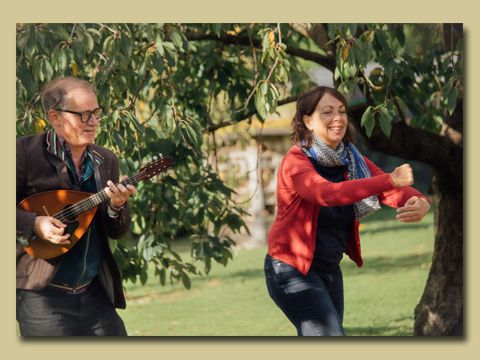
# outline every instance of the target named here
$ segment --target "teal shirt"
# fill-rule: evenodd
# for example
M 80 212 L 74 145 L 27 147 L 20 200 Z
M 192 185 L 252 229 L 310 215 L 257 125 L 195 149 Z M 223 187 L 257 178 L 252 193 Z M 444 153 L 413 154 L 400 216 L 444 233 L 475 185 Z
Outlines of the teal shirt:
M 51 283 L 72 287 L 77 287 L 83 284 L 90 282 L 98 273 L 102 259 L 102 241 L 97 230 L 99 219 L 99 213 L 97 212 L 89 228 L 78 242 L 64 255 L 60 265 Z M 96 186 L 93 167 L 93 157 L 87 150 L 83 158 L 83 163 L 81 167 L 82 174 L 77 177 L 76 170 L 68 147 L 60 138 L 60 145 L 64 153 L 62 154 L 67 167 L 72 183 L 78 186 L 80 191 L 95 193 L 98 191 Z

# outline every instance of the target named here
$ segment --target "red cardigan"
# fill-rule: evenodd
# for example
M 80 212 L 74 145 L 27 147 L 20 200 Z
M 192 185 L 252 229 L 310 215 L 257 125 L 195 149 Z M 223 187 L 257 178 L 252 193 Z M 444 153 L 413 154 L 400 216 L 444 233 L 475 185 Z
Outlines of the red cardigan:
M 289 264 L 299 270 L 303 275 L 307 274 L 311 265 L 315 249 L 317 220 L 321 206 L 338 206 L 351 204 L 372 195 L 377 195 L 381 203 L 396 208 L 401 207 L 413 195 L 425 197 L 412 187 L 394 188 L 390 175 L 383 172 L 368 159 L 364 158 L 371 173 L 372 177 L 363 179 L 350 180 L 338 183 L 330 182 L 318 174 L 309 159 L 298 146 L 293 146 L 283 159 L 278 169 L 277 182 L 277 214 L 268 236 L 268 255 Z M 347 243 L 346 253 L 360 268 L 363 263 L 361 252 L 359 234 L 359 221 L 355 219 L 353 236 Z

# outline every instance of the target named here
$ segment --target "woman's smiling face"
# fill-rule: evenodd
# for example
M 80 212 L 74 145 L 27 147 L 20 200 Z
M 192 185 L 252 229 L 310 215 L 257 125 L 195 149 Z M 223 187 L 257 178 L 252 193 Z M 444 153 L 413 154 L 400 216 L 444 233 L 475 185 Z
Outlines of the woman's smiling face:
M 326 93 L 319 101 L 314 111 L 310 116 L 306 115 L 304 117 L 305 126 L 324 142 L 326 145 L 335 150 L 343 139 L 347 130 L 348 120 L 345 105 L 340 101 L 330 94 Z

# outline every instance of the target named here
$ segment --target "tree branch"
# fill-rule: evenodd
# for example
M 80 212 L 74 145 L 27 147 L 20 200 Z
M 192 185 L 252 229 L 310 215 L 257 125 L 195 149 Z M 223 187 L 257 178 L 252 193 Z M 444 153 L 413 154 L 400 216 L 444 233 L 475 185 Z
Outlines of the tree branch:
M 328 38 L 324 25 L 320 23 L 309 24 L 303 23 L 291 23 L 290 26 L 296 31 L 305 37 L 313 40 L 315 44 L 316 44 L 325 51 L 328 55 L 330 57 L 334 56 L 334 49 Z
M 228 126 L 236 124 L 247 119 L 256 114 L 256 110 L 251 110 L 249 111 L 241 114 L 230 120 L 224 121 L 218 124 L 209 125 L 209 127 L 205 130 L 208 132 L 214 132 L 219 129 Z M 278 101 L 277 106 L 285 105 L 285 104 L 293 102 L 297 100 L 297 96 L 292 96 Z
M 445 49 L 449 51 L 453 51 L 455 49 L 458 42 L 460 40 L 463 38 L 463 23 L 444 23 L 442 26 L 443 32 Z
M 390 137 L 388 137 L 381 131 L 380 127 L 376 125 L 370 138 L 365 134 L 365 128 L 361 127 L 360 122 L 361 117 L 365 109 L 368 104 L 356 107 L 350 109 L 351 121 L 355 127 L 362 135 L 367 146 L 372 149 L 386 154 L 400 157 L 404 159 L 420 161 L 431 166 L 440 171 L 448 171 L 449 175 L 455 174 L 463 171 L 462 161 L 463 153 L 463 146 L 452 141 L 450 137 L 440 135 L 418 128 L 411 127 L 402 122 L 393 123 Z
M 261 40 L 253 38 L 250 42 L 249 37 L 243 35 L 239 36 L 231 35 L 223 33 L 219 36 L 212 33 L 201 33 L 193 31 L 186 33 L 186 38 L 190 41 L 200 41 L 209 40 L 218 41 L 224 44 L 246 46 L 250 47 L 252 44 L 257 48 L 261 48 Z M 332 71 L 335 69 L 335 59 L 332 57 L 326 57 L 314 52 L 291 46 L 287 44 L 286 54 L 314 62 Z
M 289 26 L 294 30 L 300 34 L 307 38 L 309 37 L 308 30 L 308 24 L 304 23 L 290 23 Z

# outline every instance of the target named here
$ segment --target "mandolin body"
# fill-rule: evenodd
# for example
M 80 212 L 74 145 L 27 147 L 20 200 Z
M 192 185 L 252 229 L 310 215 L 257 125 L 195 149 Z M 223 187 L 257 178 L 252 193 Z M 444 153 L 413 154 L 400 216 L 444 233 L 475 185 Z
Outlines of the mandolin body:
M 40 216 L 51 216 L 58 219 L 68 226 L 65 230 L 70 234 L 70 245 L 59 245 L 40 239 L 37 235 L 30 239 L 28 246 L 24 247 L 25 251 L 30 255 L 37 258 L 50 259 L 61 255 L 67 252 L 74 246 L 87 230 L 93 219 L 99 204 L 109 199 L 104 189 L 96 194 L 71 190 L 55 190 L 38 193 L 25 198 L 18 206 L 22 210 L 35 213 Z M 121 182 L 124 187 L 128 184 L 135 185 L 139 182 L 150 178 L 171 167 L 174 163 L 173 157 L 167 156 L 162 156 L 160 153 L 160 158 L 149 163 L 141 168 L 137 174 Z
M 52 243 L 35 236 L 29 240 L 29 245 L 24 248 L 27 253 L 33 257 L 47 259 L 53 258 L 61 255 L 67 252 L 74 246 L 87 230 L 93 219 L 98 206 L 93 208 L 80 214 L 75 217 L 71 217 L 66 220 L 61 221 L 67 225 L 66 232 L 71 233 L 69 245 L 60 245 Z M 92 193 L 83 192 L 72 190 L 53 190 L 32 195 L 24 199 L 18 206 L 22 210 L 35 213 L 40 216 L 48 216 L 57 217 L 54 215 L 62 211 L 64 212 L 69 207 L 92 196 Z

